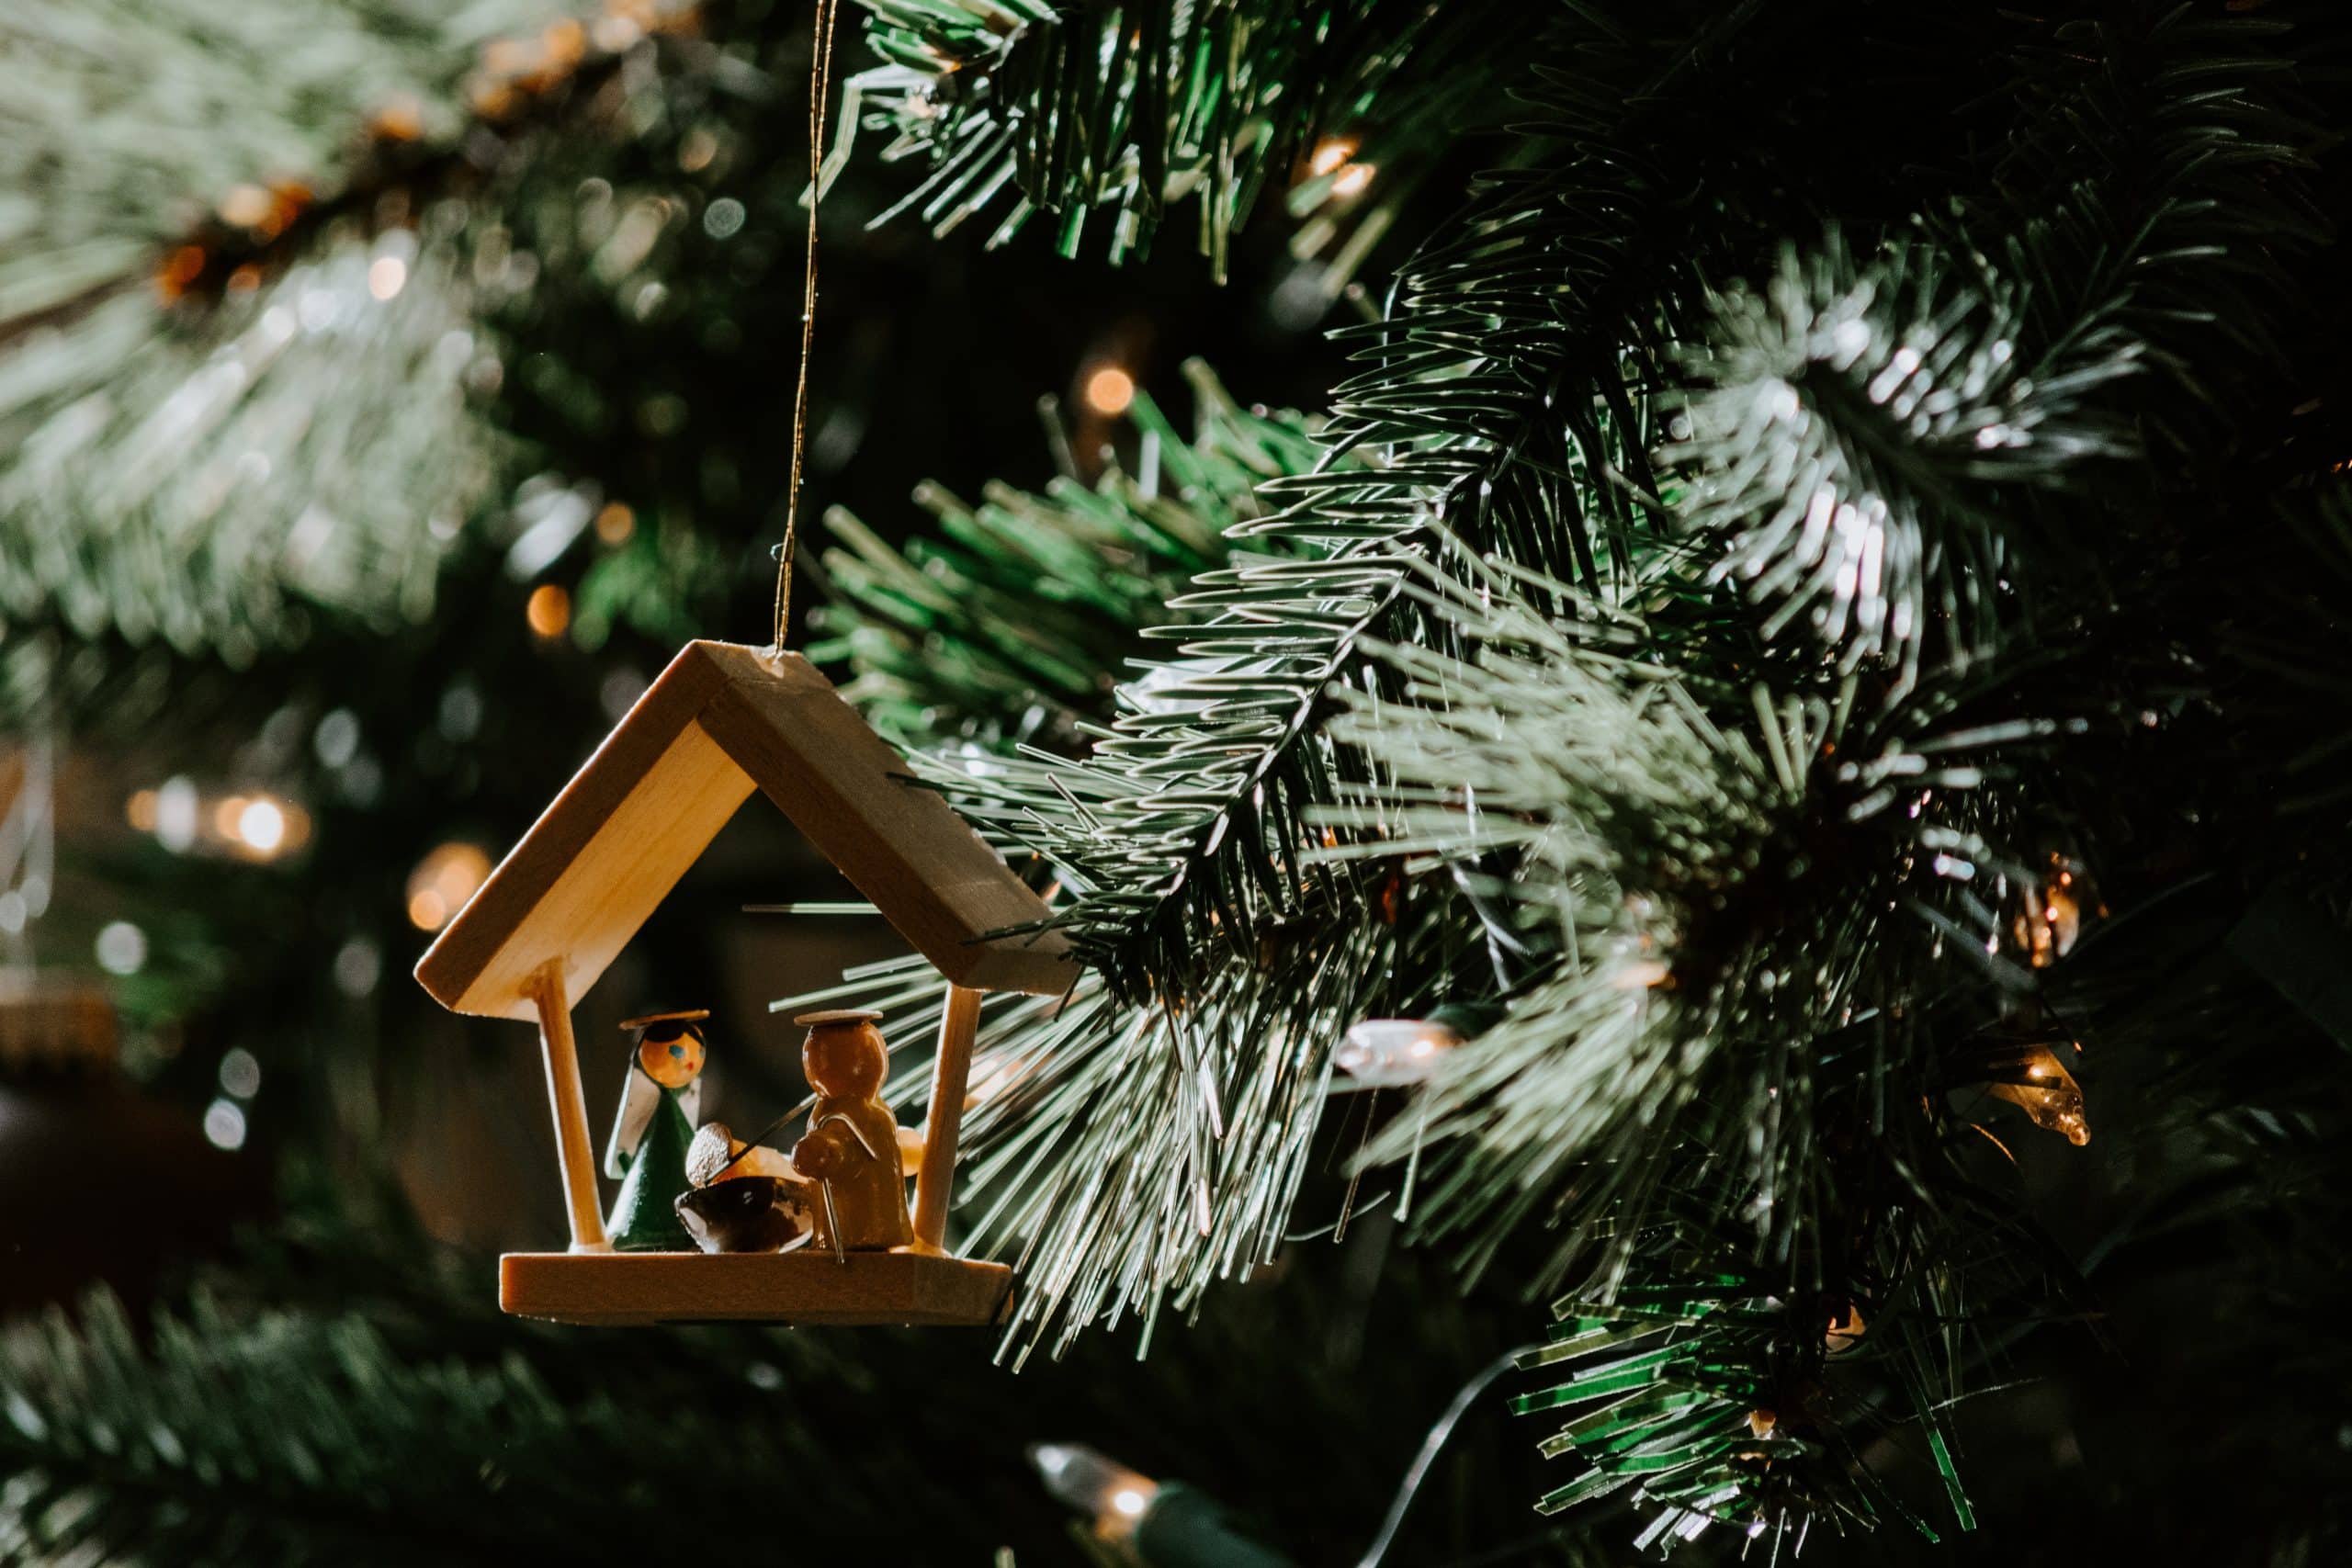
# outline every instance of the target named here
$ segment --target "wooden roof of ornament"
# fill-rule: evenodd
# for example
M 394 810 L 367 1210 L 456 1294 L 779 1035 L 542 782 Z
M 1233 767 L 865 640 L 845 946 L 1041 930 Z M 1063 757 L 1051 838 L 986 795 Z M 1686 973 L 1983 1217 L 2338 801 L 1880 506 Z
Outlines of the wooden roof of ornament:
M 673 660 L 417 963 L 416 978 L 443 1005 L 465 1014 L 534 1019 L 537 976 L 560 961 L 565 997 L 583 995 L 755 788 L 763 792 L 916 949 L 952 982 L 973 989 L 1060 993 L 1077 974 L 1058 932 L 1033 930 L 1049 910 L 939 794 L 908 779 L 905 762 L 799 654 L 695 640 Z

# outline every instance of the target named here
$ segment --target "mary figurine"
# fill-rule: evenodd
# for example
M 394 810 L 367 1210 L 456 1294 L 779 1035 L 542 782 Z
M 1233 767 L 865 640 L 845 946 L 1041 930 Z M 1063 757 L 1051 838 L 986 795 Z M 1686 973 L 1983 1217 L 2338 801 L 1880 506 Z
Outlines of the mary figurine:
M 697 1247 L 675 1213 L 675 1201 L 691 1188 L 684 1165 L 699 1106 L 706 1043 L 698 1024 L 710 1015 L 703 1010 L 658 1014 L 628 1021 L 622 1027 L 634 1032 L 632 1064 L 605 1159 L 605 1175 L 624 1181 L 606 1226 L 612 1246 L 622 1251 L 695 1251 Z

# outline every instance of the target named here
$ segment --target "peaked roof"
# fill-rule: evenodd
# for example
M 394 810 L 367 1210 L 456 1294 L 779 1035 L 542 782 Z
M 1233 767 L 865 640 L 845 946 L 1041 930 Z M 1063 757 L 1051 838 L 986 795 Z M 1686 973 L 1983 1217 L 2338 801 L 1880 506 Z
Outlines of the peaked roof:
M 938 793 L 908 782 L 902 761 L 801 655 L 695 640 L 675 658 L 417 963 L 416 978 L 443 1005 L 464 1013 L 533 1019 L 533 977 L 551 961 L 562 961 L 566 998 L 583 995 L 756 787 L 767 796 L 931 964 L 956 983 L 976 988 L 1057 994 L 1076 976 L 1058 932 L 989 935 L 1046 919 L 1048 909 Z

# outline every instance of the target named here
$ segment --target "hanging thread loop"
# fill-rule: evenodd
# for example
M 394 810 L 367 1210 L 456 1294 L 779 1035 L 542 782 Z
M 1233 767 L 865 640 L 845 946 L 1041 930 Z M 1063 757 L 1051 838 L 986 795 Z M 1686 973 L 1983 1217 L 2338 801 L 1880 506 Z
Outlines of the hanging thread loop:
M 786 522 L 783 541 L 775 553 L 777 565 L 774 612 L 773 648 L 780 652 L 786 644 L 789 622 L 791 590 L 806 445 L 811 353 L 818 289 L 819 212 L 822 195 L 825 132 L 831 82 L 832 48 L 839 0 L 816 0 L 812 27 L 809 112 L 810 172 L 800 352 L 795 397 Z

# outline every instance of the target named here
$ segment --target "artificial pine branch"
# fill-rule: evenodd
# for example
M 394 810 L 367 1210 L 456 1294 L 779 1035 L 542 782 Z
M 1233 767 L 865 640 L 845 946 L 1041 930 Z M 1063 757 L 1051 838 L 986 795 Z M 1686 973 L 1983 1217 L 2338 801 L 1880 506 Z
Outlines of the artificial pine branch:
M 2034 547 L 2051 491 L 2079 498 L 2107 460 L 2132 451 L 2124 421 L 2098 402 L 2108 385 L 2132 373 L 2139 343 L 2081 322 L 2052 351 L 2021 341 L 2024 310 L 2007 289 L 1956 283 L 1940 254 L 1901 243 L 1865 267 L 1835 234 L 1807 258 L 1790 251 L 1769 283 L 1720 297 L 1704 350 L 1691 352 L 1690 437 L 1675 449 L 1686 525 L 1720 544 L 1717 576 L 1733 580 L 1766 611 L 1759 630 L 1769 639 L 1793 624 L 1836 651 L 1844 669 L 1889 659 L 1915 679 L 1927 644 L 1933 662 L 1984 657 L 2002 630 L 2017 556 Z
M 1269 185 L 1301 178 L 1288 203 L 1301 216 L 1323 205 L 1348 167 L 1380 173 L 1383 193 L 1349 220 L 1376 236 L 1419 174 L 1464 125 L 1491 118 L 1503 104 L 1495 79 L 1515 73 L 1519 11 L 1496 0 L 1434 7 L 1407 0 L 1212 0 L 1199 5 L 1169 0 L 987 0 L 953 9 L 908 0 L 859 0 L 871 12 L 866 42 L 889 63 L 853 77 L 843 108 L 842 157 L 861 122 L 896 133 L 882 158 L 922 157 L 930 172 L 898 205 L 942 235 L 992 205 L 1005 208 L 989 243 L 1003 243 L 1041 211 L 1056 221 L 1057 249 L 1075 255 L 1089 215 L 1101 210 L 1112 220 L 1111 259 L 1147 250 L 1170 206 L 1199 201 L 1199 247 L 1221 282 L 1230 241 Z M 1307 166 L 1318 137 L 1343 152 L 1326 166 Z
M 928 484 L 915 497 L 933 517 L 939 535 L 897 548 L 842 509 L 827 514 L 827 528 L 841 542 L 823 554 L 824 579 L 839 604 L 819 613 L 819 624 L 832 636 L 808 649 L 812 659 L 845 660 L 854 678 L 843 689 L 875 724 L 907 747 L 979 738 L 1007 748 L 1016 740 L 1066 752 L 1080 748 L 1079 724 L 1108 720 L 1114 673 L 1142 651 L 1137 631 L 1161 622 L 1193 575 L 1227 564 L 1231 527 L 1264 514 L 1256 488 L 1272 478 L 1306 471 L 1317 458 L 1310 423 L 1295 414 L 1248 410 L 1234 401 L 1204 364 L 1184 366 L 1197 404 L 1196 431 L 1188 442 L 1142 392 L 1130 413 L 1140 447 L 1133 472 L 1114 457 L 1091 487 L 1066 474 L 1039 495 L 992 485 L 978 508 Z
M 1395 449 L 1373 482 L 1323 498 L 1363 520 L 1433 514 L 1468 544 L 1599 592 L 1655 540 L 1663 498 L 1648 453 L 1666 433 L 1649 410 L 1649 392 L 1672 382 L 1670 347 L 1692 334 L 1711 286 L 1766 259 L 1792 213 L 1845 210 L 1848 182 L 1881 181 L 1877 200 L 1922 183 L 1906 161 L 1933 109 L 1903 119 L 1850 170 L 1826 170 L 1815 151 L 1845 122 L 1849 102 L 1819 88 L 1792 95 L 1789 84 L 1873 79 L 1911 72 L 1921 48 L 1983 50 L 1983 41 L 1926 13 L 1901 16 L 1832 1 L 1765 7 L 1736 3 L 1674 6 L 1666 28 L 1623 28 L 1600 8 L 1574 7 L 1545 51 L 1507 161 L 1477 180 L 1467 205 L 1399 266 L 1385 320 L 1340 333 L 1368 367 L 1335 389 L 1328 439 L 1338 448 Z
M 1699 682 L 1657 664 L 1651 628 L 1554 581 L 1492 569 L 1457 581 L 1430 570 L 1419 593 L 1473 658 L 1425 647 L 1384 649 L 1402 676 L 1393 698 L 1356 697 L 1335 736 L 1365 750 L 1374 782 L 1327 816 L 1354 834 L 1329 855 L 1393 857 L 1408 866 L 1508 861 L 1518 935 L 1551 956 L 1549 976 L 1513 1000 L 1503 1021 L 1441 1061 L 1434 1078 L 1363 1155 L 1366 1164 L 1428 1162 L 1416 1228 L 1453 1241 L 1474 1270 L 1521 1230 L 1559 1237 L 1537 1286 L 1575 1275 L 1577 1356 L 1705 1319 L 1715 1330 L 1594 1363 L 1557 1396 L 1582 1404 L 1656 1382 L 1681 1392 L 1609 1404 L 1562 1438 L 1590 1467 L 1552 1500 L 1562 1506 L 1641 1479 L 1664 1529 L 1693 1533 L 1702 1519 L 1783 1527 L 1815 1511 L 1872 1517 L 1850 1467 L 1869 1436 L 1838 1418 L 1817 1390 L 1829 1327 L 1849 1314 L 1871 1325 L 1873 1374 L 1914 1413 L 1964 1525 L 1969 1515 L 1935 1411 L 1964 1392 L 1949 1340 L 1966 1324 L 2045 1306 L 2055 1270 L 2029 1230 L 1962 1168 L 1973 1127 L 1941 1108 L 1951 1090 L 2015 1070 L 1966 1019 L 1993 997 L 2029 990 L 2028 971 L 1986 953 L 2006 942 L 2001 909 L 1971 888 L 2033 874 L 1973 803 L 2000 752 L 2080 728 L 2019 716 L 1987 722 L 2006 695 L 1931 686 L 1877 719 L 1846 680 L 1781 694 L 1715 675 Z M 1735 669 L 1736 655 L 1686 629 L 1675 651 L 1694 672 Z M 1691 1225 L 1713 1238 L 1694 1254 Z
M 1108 987 L 1059 1012 L 1026 1007 L 989 1034 L 975 1071 L 1039 1075 L 1021 1096 L 1016 1145 L 984 1172 L 1014 1182 L 1006 1228 L 1025 1235 L 1039 1275 L 1103 1281 L 1060 1310 L 1067 1290 L 1056 1284 L 1024 1333 L 1073 1332 L 1099 1314 L 1149 1313 L 1166 1297 L 1189 1305 L 1209 1280 L 1272 1256 L 1315 1130 L 1329 1043 L 1378 989 L 1396 915 L 1361 875 L 1307 863 L 1314 839 L 1305 807 L 1331 797 L 1337 760 L 1318 735 L 1323 691 L 1355 658 L 1356 634 L 1388 609 L 1413 544 L 1293 512 L 1239 525 L 1233 536 L 1278 547 L 1202 574 L 1176 607 L 1209 610 L 1208 619 L 1173 628 L 1180 654 L 1121 690 L 1122 711 L 1090 756 L 922 754 L 916 766 L 987 830 L 1044 856 L 1057 871 L 1066 911 L 1057 917 Z M 986 1149 L 998 1121 L 985 1112 L 972 1119 L 975 1147 Z M 1163 1115 L 1134 1117 L 1137 1091 L 1151 1095 Z M 921 1013 L 893 1020 L 901 1037 L 924 1026 Z
M 1509 1309 L 1444 1292 L 1366 1341 L 1350 1323 L 1371 1305 L 1366 1260 L 1391 1288 L 1418 1294 L 1437 1266 L 1373 1246 L 1287 1271 L 1281 1287 L 1230 1298 L 1182 1345 L 1143 1365 L 1106 1340 L 1016 1382 L 988 1367 L 986 1338 L 932 1331 L 786 1330 L 709 1325 L 596 1334 L 501 1314 L 483 1259 L 438 1250 L 398 1201 L 367 1202 L 347 1184 L 295 1190 L 261 1251 L 209 1268 L 195 1301 L 135 1331 L 103 1299 L 71 1320 L 24 1321 L 0 1336 L 0 1561 L 144 1563 L 506 1562 L 549 1553 L 594 1563 L 850 1553 L 897 1562 L 983 1561 L 1002 1549 L 1054 1562 L 1065 1513 L 1038 1488 L 1021 1454 L 1028 1441 L 1084 1439 L 1150 1472 L 1200 1484 L 1305 1562 L 1317 1540 L 1360 1538 L 1364 1475 L 1338 1466 L 1299 1466 L 1295 1454 L 1329 1430 L 1370 1430 L 1384 1409 L 1434 1414 L 1468 1373 L 1518 1337 Z M 1483 1424 L 1452 1446 L 1397 1551 L 1408 1559 L 1518 1503 L 1531 1470 Z M 1405 1469 L 1416 1433 L 1399 1429 L 1365 1447 L 1375 1492 Z M 1243 1386 L 1217 1372 L 1280 1359 L 1292 1375 Z
M 240 1319 L 198 1297 L 186 1315 L 163 1318 L 144 1344 L 109 1297 L 85 1303 L 76 1325 L 61 1316 L 12 1327 L 0 1345 L 6 1421 L 0 1421 L 0 1463 L 10 1475 L 0 1555 L 30 1560 L 208 1563 L 257 1561 L 512 1562 L 517 1552 L 555 1552 L 576 1562 L 638 1562 L 673 1548 L 683 1508 L 708 1539 L 754 1542 L 770 1529 L 772 1482 L 821 1459 L 824 1446 L 797 1424 L 713 1420 L 684 1404 L 651 1413 L 593 1389 L 560 1397 L 521 1353 L 481 1363 L 401 1355 L 363 1316 L 269 1311 Z M 843 1495 L 834 1505 L 844 1514 L 876 1512 Z
M 2192 19 L 2185 9 L 2062 28 L 2019 51 L 2028 115 L 2015 130 L 1984 205 L 1924 220 L 1929 242 L 1901 238 L 1859 267 L 1837 234 L 1809 258 L 1785 255 L 1773 280 L 1721 296 L 1705 347 L 1688 355 L 1695 381 L 1690 438 L 1671 454 L 1689 488 L 1684 517 L 1724 545 L 1719 573 L 1742 581 L 1769 609 L 1766 634 L 1800 620 L 1849 663 L 1890 655 L 1913 672 L 1928 642 L 1935 658 L 1978 658 L 2039 612 L 2041 578 L 2079 582 L 2098 546 L 2152 509 L 2143 491 L 2130 509 L 2102 506 L 2092 480 L 2132 481 L 2114 459 L 2136 456 L 2144 438 L 2193 450 L 2225 380 L 2247 384 L 2284 357 L 2267 329 L 2286 289 L 2282 255 L 2315 243 L 2321 232 L 2296 175 L 2316 133 L 2282 83 L 2286 63 L 2269 51 L 2281 28 Z M 2080 136 L 2086 116 L 2112 122 L 2115 137 Z M 2163 367 L 2164 391 L 2143 389 L 2143 365 Z
M 2036 340 L 2060 355 L 2079 355 L 2084 341 L 2119 328 L 2142 343 L 2173 395 L 2154 407 L 2158 433 L 2184 444 L 2229 419 L 2224 388 L 2252 392 L 2291 356 L 2278 321 L 2299 304 L 2292 261 L 2327 240 L 2331 226 L 2310 188 L 2316 152 L 2325 144 L 2312 96 L 2329 68 L 2324 28 L 2299 30 L 2286 15 L 2216 15 L 2197 6 L 2140 4 L 2057 25 L 2017 51 L 2015 97 L 2020 111 L 1994 174 L 1985 212 L 1998 245 L 1976 236 L 1995 264 L 2020 283 Z M 2304 54 L 2316 74 L 2303 79 Z
M 476 360 L 469 335 L 477 291 L 446 250 L 423 251 L 404 231 L 374 243 L 348 236 L 256 293 L 221 304 L 189 335 L 159 320 L 149 299 L 110 299 L 61 333 L 24 338 L 0 365 L 0 421 L 19 437 L 16 459 L 0 477 L 0 614 L 13 634 L 52 629 L 88 642 L 114 636 L 247 664 L 263 648 L 301 639 L 314 610 L 392 621 L 423 615 L 446 545 L 488 491 L 505 446 L 469 408 L 463 376 Z M 356 384 L 348 375 L 353 354 L 366 354 L 376 374 Z M 396 298 L 379 297 L 384 266 L 400 269 Z M 385 485 L 386 471 L 412 476 L 404 485 Z
M 424 616 L 449 542 L 494 491 L 515 456 L 472 395 L 495 382 L 500 367 L 477 340 L 482 319 L 522 286 L 473 251 L 459 197 L 496 183 L 507 148 L 545 112 L 589 103 L 648 32 L 677 19 L 669 6 L 617 6 L 590 28 L 537 0 L 411 12 L 364 5 L 217 6 L 30 6 L 0 21 L 0 93 L 25 116 L 0 165 L 10 187 L 46 192 L 40 223 L 0 224 L 0 442 L 18 454 L 0 480 L 0 626 L 217 655 L 240 667 L 268 648 L 301 642 L 317 613 L 351 615 L 383 626 Z M 151 90 L 120 92 L 127 60 Z
M 1323 816 L 1353 832 L 1322 856 L 1445 863 L 1507 854 L 1518 869 L 1501 892 L 1522 907 L 1517 930 L 1557 966 L 1501 1023 L 1448 1061 L 1418 1115 L 1374 1146 L 1372 1158 L 1401 1156 L 1409 1138 L 1460 1139 L 1424 1225 L 1487 1237 L 1474 1259 L 1533 1212 L 1574 1235 L 1601 1219 L 1621 1237 L 1639 1229 L 1641 1193 L 1671 1155 L 1679 1183 L 1764 1195 L 1755 1213 L 1763 1250 L 1784 1257 L 1801 1249 L 1814 1108 L 1817 1055 L 1842 1021 L 1880 1019 L 1837 1071 L 1889 1073 L 1928 1090 L 1916 1034 L 1920 1010 L 1960 978 L 2022 984 L 2022 971 L 1984 953 L 2005 916 L 1970 886 L 2034 874 L 2025 852 L 2004 847 L 1973 802 L 2003 750 L 2059 735 L 2069 726 L 2019 713 L 2001 691 L 1939 688 L 1879 718 L 1847 680 L 1778 692 L 1762 683 L 1707 678 L 1705 637 L 1686 633 L 1680 651 L 1700 680 L 1659 666 L 1650 629 L 1554 581 L 1487 570 L 1455 581 L 1432 572 L 1421 596 L 1471 658 L 1418 646 L 1382 649 L 1400 676 L 1395 697 L 1353 696 L 1335 736 L 1366 752 L 1371 780 Z M 1951 938 L 1954 981 L 1923 979 Z M 1519 590 L 1521 581 L 1569 613 L 1544 615 Z
M 926 771 L 989 829 L 1044 856 L 1059 873 L 1068 909 L 1057 919 L 1120 997 L 1261 996 L 1258 980 L 1228 994 L 1226 978 L 1282 972 L 1266 955 L 1297 932 L 1344 931 L 1383 918 L 1368 884 L 1316 868 L 1306 812 L 1328 804 L 1361 764 L 1325 733 L 1326 693 L 1378 677 L 1363 654 L 1366 632 L 1404 642 L 1450 635 L 1444 623 L 1424 623 L 1397 589 L 1430 543 L 1430 518 L 1457 519 L 1468 542 L 1597 583 L 1601 569 L 1583 519 L 1595 511 L 1608 522 L 1611 574 L 1633 570 L 1640 511 L 1618 476 L 1640 469 L 1647 423 L 1613 346 L 1624 335 L 1645 343 L 1656 300 L 1689 287 L 1689 272 L 1650 276 L 1685 215 L 1626 223 L 1618 211 L 1650 212 L 1655 171 L 1628 176 L 1616 162 L 1641 127 L 1667 124 L 1753 67 L 1730 62 L 1726 43 L 1753 21 L 1753 10 L 1734 13 L 1689 50 L 1627 48 L 1643 92 L 1606 80 L 1576 89 L 1593 127 L 1535 133 L 1567 149 L 1554 175 L 1497 179 L 1469 216 L 1407 268 L 1404 300 L 1389 321 L 1362 330 L 1380 367 L 1341 388 L 1330 440 L 1373 463 L 1357 469 L 1336 464 L 1269 487 L 1287 509 L 1238 534 L 1279 539 L 1297 558 L 1212 572 L 1184 603 L 1217 612 L 1205 626 L 1165 628 L 1184 656 L 1124 688 L 1124 716 L 1082 763 L 1025 756 L 967 770 L 933 758 Z M 1102 1236 L 1092 1203 L 1056 1208 L 1053 1232 L 1030 1257 L 1050 1275 L 1081 1268 L 1075 1247 L 1100 1245 L 1126 1303 L 1153 1299 L 1170 1269 L 1197 1283 L 1209 1270 L 1154 1242 L 1184 1217 L 1216 1234 L 1225 1183 L 1206 1179 L 1219 1144 L 1221 1100 L 1229 1087 L 1212 1074 L 1188 1101 L 1195 1054 L 1173 1023 L 1155 1026 L 1150 1048 L 1184 1068 L 1153 1101 L 1183 1126 L 1175 1143 L 1197 1146 L 1188 1182 L 1164 1182 L 1160 1218 Z M 1037 1168 L 1086 1173 L 1112 1135 L 1091 1098 L 1079 1094 L 1038 1106 Z M 1590 250 L 1576 213 L 1580 201 L 1634 232 L 1641 243 L 1603 253 L 1598 287 L 1555 291 L 1530 258 L 1541 247 L 1572 266 Z M 1234 1064 L 1291 1061 L 1289 1034 L 1278 1029 Z M 1221 1040 L 1258 1010 L 1226 1003 L 1204 1022 Z M 1034 1055 L 1039 1037 L 1017 1033 L 996 1042 L 1006 1065 Z M 1302 1012 L 1272 1015 L 1286 1024 L 1327 1016 L 1321 987 Z M 1312 1117 L 1285 1124 L 1286 1152 L 1312 1138 Z M 1562 297 L 1582 316 L 1565 334 L 1552 324 Z M 1280 1212 L 1250 1208 L 1261 1235 Z M 1318 1071 L 1314 1053 L 1290 1070 Z M 1106 1022 L 1098 1041 L 1125 1038 Z

